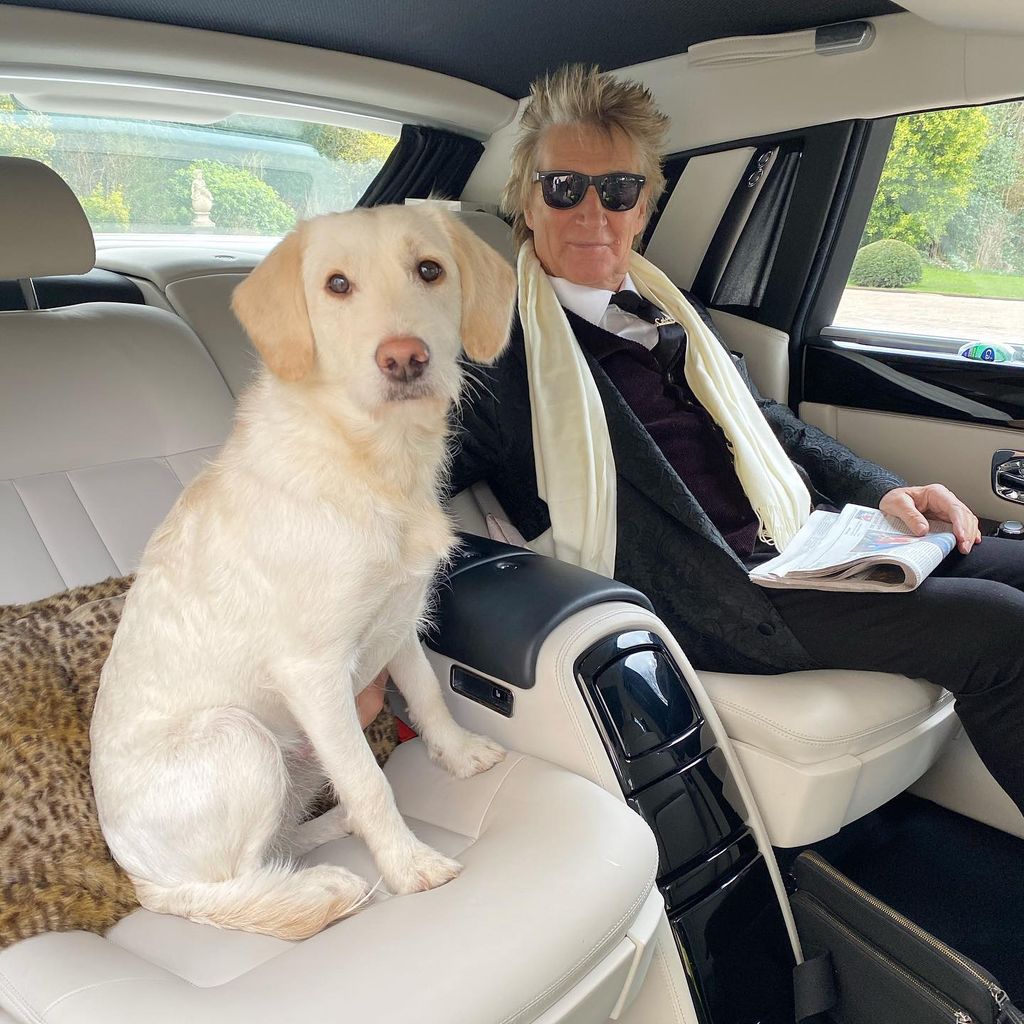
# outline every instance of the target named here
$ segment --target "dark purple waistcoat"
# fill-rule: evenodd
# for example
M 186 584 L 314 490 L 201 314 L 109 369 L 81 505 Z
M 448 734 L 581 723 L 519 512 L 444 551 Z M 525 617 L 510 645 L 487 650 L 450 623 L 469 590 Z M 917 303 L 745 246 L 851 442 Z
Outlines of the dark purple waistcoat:
M 687 388 L 681 389 L 666 386 L 659 364 L 651 353 L 640 344 L 606 331 L 567 311 L 570 324 L 580 343 L 599 363 L 676 472 L 728 543 L 742 560 L 751 556 L 757 537 L 757 519 L 736 475 L 724 434 Z

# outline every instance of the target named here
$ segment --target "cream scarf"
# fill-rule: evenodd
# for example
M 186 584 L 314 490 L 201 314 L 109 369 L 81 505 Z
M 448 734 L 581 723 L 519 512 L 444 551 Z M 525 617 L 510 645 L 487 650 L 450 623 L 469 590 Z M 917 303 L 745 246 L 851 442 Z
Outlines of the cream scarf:
M 616 473 L 603 406 L 593 376 L 554 291 L 536 255 L 532 241 L 525 242 L 518 253 L 519 313 L 524 333 L 532 417 L 532 428 L 539 496 L 547 502 L 552 528 L 530 544 L 534 549 L 610 577 L 614 575 L 616 540 Z M 760 538 L 782 551 L 807 519 L 812 505 L 807 488 L 779 444 L 727 352 L 687 300 L 664 274 L 634 251 L 628 272 L 642 295 L 675 319 L 688 332 L 684 374 L 695 396 L 726 435 L 740 482 L 758 518 Z

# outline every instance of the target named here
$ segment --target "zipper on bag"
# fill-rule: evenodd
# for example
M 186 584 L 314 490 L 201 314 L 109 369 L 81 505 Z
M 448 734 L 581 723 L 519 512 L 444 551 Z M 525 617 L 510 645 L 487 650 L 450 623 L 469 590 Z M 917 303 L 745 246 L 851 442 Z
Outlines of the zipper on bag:
M 841 873 L 814 851 L 806 851 L 804 857 L 830 878 L 908 931 L 938 953 L 954 963 L 980 982 L 988 992 L 994 1002 L 998 1020 L 1009 1012 L 1006 1007 L 1009 996 L 995 982 L 955 950 L 904 916 L 876 898 Z
M 813 896 L 802 892 L 807 909 L 839 931 L 870 957 L 881 963 L 892 973 L 899 977 L 922 996 L 942 1011 L 953 1024 L 977 1024 L 974 1018 L 961 1007 L 956 1005 L 908 972 L 904 967 L 877 948 L 830 911 Z

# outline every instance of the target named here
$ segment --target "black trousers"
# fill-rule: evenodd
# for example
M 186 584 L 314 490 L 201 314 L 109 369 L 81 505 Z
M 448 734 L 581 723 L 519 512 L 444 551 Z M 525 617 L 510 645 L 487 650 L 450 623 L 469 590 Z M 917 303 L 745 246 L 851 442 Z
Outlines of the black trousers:
M 1024 541 L 987 537 L 966 556 L 954 551 L 917 590 L 908 594 L 845 593 L 804 590 L 768 590 L 771 600 L 802 646 L 820 667 L 889 672 L 927 679 L 953 692 L 960 720 L 986 766 L 1024 813 Z

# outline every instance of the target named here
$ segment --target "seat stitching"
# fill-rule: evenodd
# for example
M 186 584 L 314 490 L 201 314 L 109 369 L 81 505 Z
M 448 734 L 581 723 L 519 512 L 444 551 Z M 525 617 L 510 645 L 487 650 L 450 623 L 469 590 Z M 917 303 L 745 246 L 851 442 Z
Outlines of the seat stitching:
M 17 481 L 13 479 L 9 481 L 15 494 L 23 508 L 34 532 L 35 532 L 46 555 L 65 588 L 67 587 L 67 581 L 57 565 L 44 539 L 43 539 L 35 522 L 25 503 L 24 499 L 18 488 Z
M 931 714 L 940 707 L 948 703 L 948 698 L 941 696 L 934 703 L 925 708 L 919 709 L 898 719 L 894 719 L 881 726 L 865 729 L 859 732 L 840 735 L 831 739 L 822 739 L 809 734 L 786 728 L 773 720 L 758 714 L 725 699 L 711 698 L 716 707 L 723 706 L 752 721 L 769 726 L 781 735 L 804 740 L 811 744 L 819 746 L 827 746 L 850 740 L 864 737 L 921 716 Z
M 97 537 L 117 571 L 121 572 L 117 562 L 101 534 L 93 518 L 87 509 L 82 498 L 70 476 L 69 472 L 65 470 L 64 475 L 71 489 L 95 532 Z
M 518 758 L 513 764 L 509 765 L 505 774 L 495 789 L 482 812 L 476 826 L 476 834 L 472 837 L 474 842 L 480 838 L 484 823 L 495 800 L 514 770 L 524 761 L 526 755 L 520 754 Z
M 668 958 L 659 941 L 654 956 L 664 977 L 665 985 L 676 1011 L 677 1021 L 686 1022 L 675 981 L 668 966 Z
M 586 735 L 579 717 L 573 705 L 572 696 L 568 689 L 564 673 L 561 669 L 564 663 L 566 653 L 575 643 L 578 638 L 576 633 L 566 639 L 557 654 L 556 671 L 557 682 L 563 705 L 567 711 L 575 731 L 578 743 L 591 769 L 594 780 L 599 780 L 601 776 L 600 769 L 588 742 Z
M 185 487 L 185 483 L 171 464 L 169 460 L 172 456 L 166 455 L 161 457 L 159 461 L 163 462 L 168 470 L 183 488 Z M 177 453 L 181 455 L 185 453 Z
M 118 573 L 123 573 L 124 571 L 121 566 L 111 552 L 96 523 L 86 507 L 68 470 L 64 474 L 76 497 L 79 501 L 97 536 L 114 565 Z M 79 472 L 75 470 L 72 472 Z
M 178 977 L 174 978 L 155 978 L 145 975 L 140 976 L 129 976 L 102 981 L 80 986 L 65 993 L 60 996 L 45 1008 L 44 1013 L 48 1014 L 61 1003 L 69 998 L 91 990 L 124 983 L 143 981 L 167 984 L 185 983 L 193 987 L 190 983 Z
M 234 982 L 271 962 L 287 950 L 281 950 L 273 954 L 265 960 L 257 962 L 240 973 L 210 985 L 202 985 L 197 983 L 180 971 L 189 969 L 164 958 L 160 953 L 155 953 L 147 949 L 145 955 L 138 954 L 128 946 L 123 945 L 116 939 L 110 938 L 109 931 L 104 937 L 105 941 L 125 952 L 143 959 L 148 963 L 174 976 L 170 979 L 156 979 L 162 981 L 179 979 L 194 988 L 204 991 L 212 991 Z M 145 913 L 154 913 L 149 911 Z
M 0 972 L 0 991 L 4 992 L 12 1003 L 16 1006 L 23 1015 L 35 1024 L 43 1024 L 43 1019 L 30 1004 L 6 973 Z
M 558 988 L 592 958 L 615 932 L 619 930 L 629 919 L 635 915 L 639 907 L 648 897 L 653 888 L 657 872 L 656 867 L 646 881 L 643 891 L 633 902 L 629 908 L 620 918 L 591 948 L 589 952 L 532 1000 L 503 1019 L 499 1024 L 508 1024 L 539 1002 L 545 999 L 550 993 Z
M 172 452 L 161 455 L 147 455 L 124 459 L 115 459 L 85 466 L 75 467 L 70 470 L 48 470 L 41 473 L 23 474 L 0 481 L 0 483 L 7 482 L 14 484 L 21 480 L 29 480 L 62 472 L 82 472 L 114 466 L 127 465 L 137 462 L 157 461 L 163 459 L 196 453 L 223 447 L 224 441 L 220 441 L 177 452 Z

